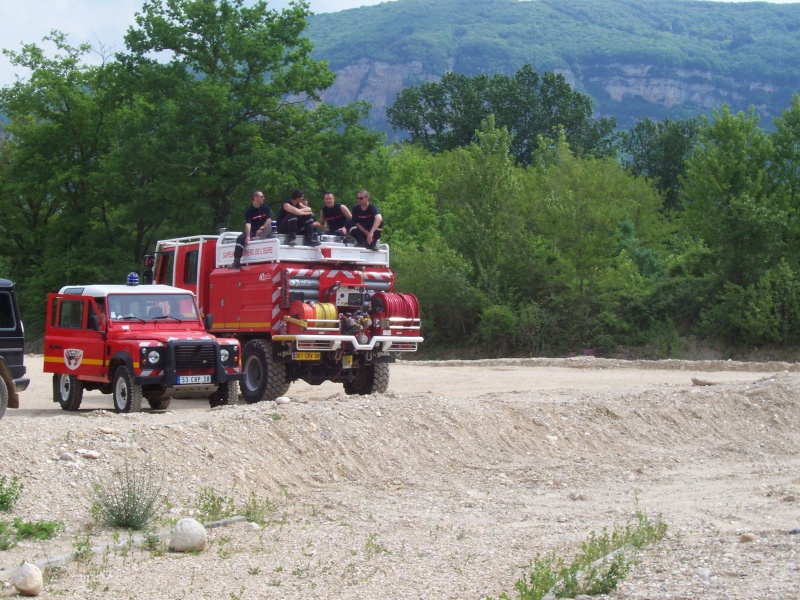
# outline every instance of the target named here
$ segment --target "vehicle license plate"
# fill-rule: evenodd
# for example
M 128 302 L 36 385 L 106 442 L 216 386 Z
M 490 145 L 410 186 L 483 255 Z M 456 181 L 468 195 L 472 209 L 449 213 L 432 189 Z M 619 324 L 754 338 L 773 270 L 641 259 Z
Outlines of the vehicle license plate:
M 299 351 L 291 353 L 294 360 L 316 361 L 321 359 L 321 352 L 307 352 Z
M 177 384 L 204 384 L 211 383 L 211 375 L 195 375 L 191 376 L 177 376 Z

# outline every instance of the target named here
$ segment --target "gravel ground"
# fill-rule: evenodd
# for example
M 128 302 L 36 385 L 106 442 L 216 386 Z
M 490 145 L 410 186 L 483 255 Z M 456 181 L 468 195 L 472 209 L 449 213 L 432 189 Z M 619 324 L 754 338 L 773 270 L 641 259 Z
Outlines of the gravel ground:
M 800 536 L 789 533 L 800 526 L 800 412 L 797 401 L 800 379 L 795 363 L 605 361 L 598 359 L 402 362 L 394 366 L 389 392 L 369 397 L 345 396 L 338 385 L 292 385 L 289 404 L 266 403 L 209 409 L 205 400 L 174 401 L 170 411 L 115 415 L 109 397 L 88 393 L 80 412 L 67 414 L 52 403 L 49 377 L 41 373 L 41 356 L 26 357 L 32 382 L 19 410 L 9 410 L 2 422 L 1 475 L 18 477 L 25 487 L 14 509 L 0 519 L 59 520 L 66 528 L 54 540 L 25 542 L 0 553 L 0 577 L 7 579 L 16 565 L 64 556 L 88 544 L 101 547 L 127 541 L 128 535 L 93 522 L 86 491 L 129 457 L 165 476 L 172 506 L 160 530 L 168 534 L 170 520 L 197 515 L 202 490 L 242 505 L 252 494 L 270 513 L 263 527 L 242 521 L 209 529 L 209 547 L 195 555 L 117 547 L 45 571 L 45 598 L 359 598 L 483 598 L 512 593 L 535 555 L 551 551 L 569 557 L 591 533 L 630 522 L 637 508 L 668 523 L 667 538 L 635 555 L 632 573 L 606 599 L 800 599 Z M 15 588 L 6 586 L 0 597 L 16 596 Z

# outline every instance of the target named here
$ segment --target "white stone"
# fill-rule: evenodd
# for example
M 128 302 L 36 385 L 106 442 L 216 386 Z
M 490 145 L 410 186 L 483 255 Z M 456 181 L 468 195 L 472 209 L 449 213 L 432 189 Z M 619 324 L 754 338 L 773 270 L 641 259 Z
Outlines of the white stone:
M 11 582 L 20 594 L 28 596 L 37 596 L 41 594 L 43 590 L 43 585 L 42 572 L 36 565 L 25 562 L 14 574 Z
M 65 452 L 60 455 L 60 460 L 65 461 L 74 461 L 76 460 L 75 456 L 68 452 Z
M 98 451 L 92 450 L 90 450 L 83 453 L 83 458 L 90 459 L 99 459 L 101 455 Z
M 201 551 L 205 549 L 207 542 L 207 532 L 204 526 L 196 520 L 191 518 L 185 518 L 178 521 L 175 526 L 171 540 L 170 547 L 173 551 L 184 552 Z
M 289 404 L 291 401 L 289 397 L 283 396 L 281 396 L 276 398 L 275 402 L 277 403 L 275 404 Z

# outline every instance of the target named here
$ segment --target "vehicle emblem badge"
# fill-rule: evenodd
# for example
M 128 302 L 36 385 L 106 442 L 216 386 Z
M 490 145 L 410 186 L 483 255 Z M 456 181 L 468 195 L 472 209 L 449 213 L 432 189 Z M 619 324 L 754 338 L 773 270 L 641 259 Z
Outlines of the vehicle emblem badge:
M 71 370 L 76 370 L 80 365 L 82 361 L 83 355 L 83 350 L 79 349 L 64 349 L 64 361 L 67 367 Z

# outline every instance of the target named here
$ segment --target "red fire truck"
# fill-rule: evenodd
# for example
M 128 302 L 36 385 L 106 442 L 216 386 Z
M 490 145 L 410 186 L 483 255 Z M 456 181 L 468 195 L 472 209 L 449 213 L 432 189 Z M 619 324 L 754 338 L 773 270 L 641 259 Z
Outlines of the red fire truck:
M 68 286 L 48 296 L 44 352 L 44 372 L 53 373 L 53 398 L 64 410 L 75 411 L 80 407 L 84 390 L 97 390 L 112 395 L 116 413 L 139 412 L 143 397 L 153 409 L 167 409 L 172 397 L 208 396 L 211 406 L 235 404 L 238 398 L 237 382 L 241 379 L 240 343 L 232 338 L 218 339 L 207 331 L 211 324 L 210 319 L 201 320 L 193 293 L 166 285 L 138 285 L 138 276 L 133 272 L 128 279 L 128 285 L 102 285 Z
M 315 386 L 327 381 L 341 382 L 347 394 L 367 394 L 386 391 L 389 379 L 389 365 L 402 352 L 414 352 L 421 341 L 419 308 L 416 296 L 394 292 L 395 277 L 389 266 L 389 246 L 382 243 L 377 251 L 354 246 L 350 239 L 324 234 L 318 246 L 290 246 L 283 235 L 249 241 L 241 261 L 241 269 L 232 268 L 237 232 L 225 232 L 218 236 L 203 235 L 158 241 L 154 255 L 146 257 L 146 264 L 152 268 L 144 275 L 156 283 L 173 285 L 196 293 L 202 313 L 213 316 L 212 331 L 216 336 L 237 338 L 243 345 L 243 378 L 240 386 L 244 399 L 250 403 L 274 399 L 286 393 L 292 381 L 303 380 Z

